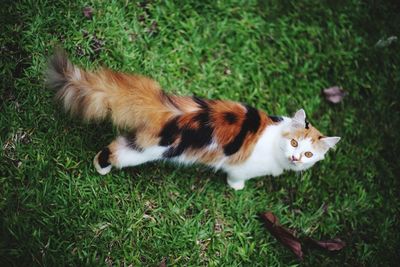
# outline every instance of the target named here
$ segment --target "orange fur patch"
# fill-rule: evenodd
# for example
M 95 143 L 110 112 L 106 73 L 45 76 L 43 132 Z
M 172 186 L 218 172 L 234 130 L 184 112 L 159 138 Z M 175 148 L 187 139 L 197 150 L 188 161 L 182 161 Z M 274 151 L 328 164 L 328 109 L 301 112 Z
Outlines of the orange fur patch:
M 160 85 L 151 79 L 140 75 L 120 73 L 105 69 L 94 72 L 87 72 L 71 64 L 63 53 L 56 54 L 49 67 L 48 78 L 49 86 L 58 89 L 57 98 L 62 101 L 66 110 L 81 116 L 85 120 L 99 120 L 110 117 L 114 125 L 120 129 L 134 131 L 136 135 L 136 143 L 143 148 L 157 145 L 163 137 L 171 148 L 185 141 L 183 149 L 185 154 L 197 157 L 199 161 L 206 163 L 212 163 L 226 156 L 229 164 L 237 164 L 247 159 L 264 129 L 274 123 L 265 113 L 232 101 L 212 100 L 203 100 L 198 98 L 169 95 L 162 91 Z M 311 127 L 309 131 L 300 131 L 294 135 L 304 136 L 309 135 L 315 139 L 319 133 Z M 176 118 L 176 124 L 172 125 L 173 136 L 168 136 L 168 130 L 162 138 L 161 132 Z M 115 161 L 112 152 L 116 149 L 116 143 L 112 142 L 109 146 L 111 152 L 110 161 Z M 217 145 L 213 148 L 206 147 L 212 143 Z M 189 145 L 191 141 L 199 143 L 196 145 Z M 186 137 L 182 135 L 182 131 L 186 131 Z M 195 133 L 192 138 L 191 133 Z
M 318 142 L 319 140 L 323 135 L 314 127 L 310 124 L 308 129 L 304 128 L 299 128 L 292 132 L 289 132 L 283 133 L 283 136 L 288 138 L 292 138 L 296 140 L 310 138 L 313 143 Z
M 313 145 L 315 147 L 319 149 L 324 149 L 326 148 L 326 144 L 320 140 L 324 135 L 314 127 L 310 124 L 308 129 L 304 128 L 300 128 L 292 132 L 286 132 L 282 134 L 285 138 L 298 140 L 310 138 Z

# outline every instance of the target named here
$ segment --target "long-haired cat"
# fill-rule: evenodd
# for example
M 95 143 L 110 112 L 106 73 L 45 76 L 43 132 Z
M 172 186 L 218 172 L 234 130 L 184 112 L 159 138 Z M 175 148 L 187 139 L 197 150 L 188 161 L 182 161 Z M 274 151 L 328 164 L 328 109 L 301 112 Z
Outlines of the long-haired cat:
M 257 176 L 268 175 L 278 176 L 286 170 L 302 171 L 309 168 L 324 157 L 327 151 L 339 141 L 340 137 L 326 137 L 306 121 L 305 111 L 301 109 L 291 118 L 287 117 L 271 116 L 250 106 L 231 101 L 202 99 L 197 97 L 187 97 L 171 95 L 164 92 L 158 83 L 140 75 L 120 73 L 105 69 L 94 72 L 85 71 L 73 65 L 63 51 L 57 51 L 48 64 L 47 85 L 57 90 L 56 98 L 63 102 L 64 109 L 87 120 L 101 120 L 110 118 L 114 126 L 122 130 L 125 134 L 118 137 L 94 156 L 94 166 L 101 175 L 108 174 L 113 167 L 120 168 L 137 165 L 156 160 L 169 160 L 187 164 L 198 162 L 227 173 L 227 182 L 233 188 L 238 190 L 243 188 L 246 180 Z

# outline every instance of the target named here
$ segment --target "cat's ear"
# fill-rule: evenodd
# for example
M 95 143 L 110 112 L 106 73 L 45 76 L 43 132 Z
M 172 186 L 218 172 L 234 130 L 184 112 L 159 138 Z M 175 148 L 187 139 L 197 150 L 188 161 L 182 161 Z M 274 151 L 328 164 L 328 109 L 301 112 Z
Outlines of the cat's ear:
M 319 140 L 325 143 L 329 148 L 333 148 L 339 141 L 342 138 L 338 137 L 323 137 Z
M 292 119 L 292 123 L 294 127 L 299 127 L 303 128 L 307 125 L 305 125 L 306 115 L 304 109 L 299 109 L 295 114 Z

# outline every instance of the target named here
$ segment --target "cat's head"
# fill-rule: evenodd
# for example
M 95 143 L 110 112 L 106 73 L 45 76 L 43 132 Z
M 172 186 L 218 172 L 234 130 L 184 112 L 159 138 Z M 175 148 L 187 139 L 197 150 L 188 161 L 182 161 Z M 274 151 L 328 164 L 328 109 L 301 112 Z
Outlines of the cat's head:
M 323 159 L 327 151 L 335 146 L 341 138 L 339 137 L 327 137 L 322 134 L 306 120 L 305 110 L 301 109 L 295 113 L 289 124 L 283 131 L 280 146 L 284 155 L 288 169 L 299 171 L 307 169 L 314 165 L 317 162 Z

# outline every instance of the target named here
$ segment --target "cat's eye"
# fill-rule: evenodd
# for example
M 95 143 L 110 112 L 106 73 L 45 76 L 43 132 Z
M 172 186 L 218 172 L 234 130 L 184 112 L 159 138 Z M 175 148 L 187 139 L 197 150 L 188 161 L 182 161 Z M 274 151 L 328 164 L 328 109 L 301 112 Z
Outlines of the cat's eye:
M 313 155 L 313 153 L 308 151 L 307 153 L 306 151 L 304 155 L 308 158 L 311 158 Z
M 292 139 L 291 142 L 290 142 L 293 147 L 297 147 L 298 146 L 298 142 L 294 139 Z

